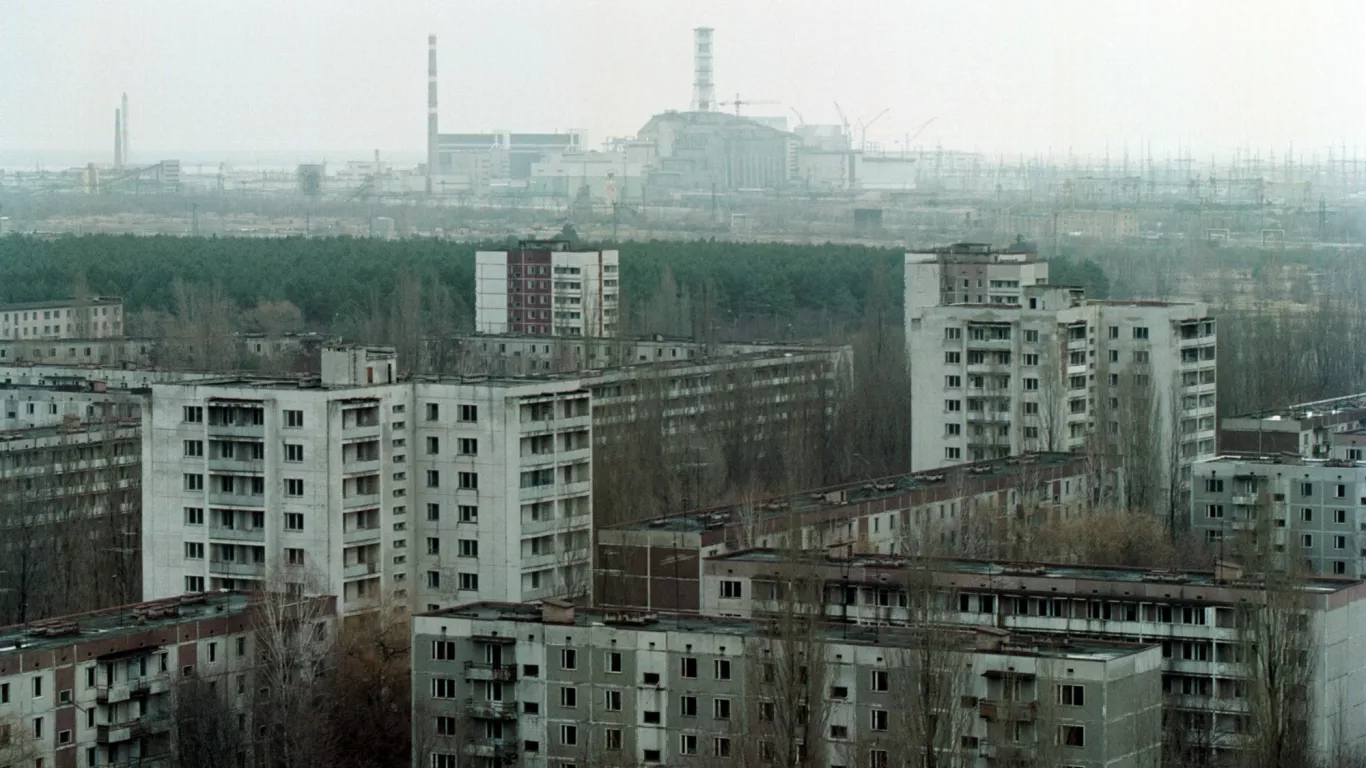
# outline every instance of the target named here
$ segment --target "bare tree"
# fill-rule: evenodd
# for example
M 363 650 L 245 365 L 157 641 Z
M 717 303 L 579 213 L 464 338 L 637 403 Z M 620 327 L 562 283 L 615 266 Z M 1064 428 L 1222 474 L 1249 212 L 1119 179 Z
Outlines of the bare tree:
M 314 575 L 302 582 L 292 581 L 279 572 L 267 576 L 253 606 L 255 639 L 258 652 L 255 679 L 257 688 L 252 719 L 257 728 L 257 763 L 272 768 L 300 768 L 324 764 L 333 747 L 336 732 L 327 723 L 323 679 L 334 661 L 334 606 L 331 598 L 304 597 L 321 592 L 322 579 Z
M 1307 598 L 1292 570 L 1288 573 L 1268 568 L 1258 575 L 1261 602 L 1242 603 L 1237 607 L 1238 644 L 1247 678 L 1248 707 L 1247 740 L 1242 764 L 1254 768 L 1311 766 L 1315 758 L 1310 725 L 1312 713 L 1310 689 L 1315 677 L 1315 632 L 1308 609 Z
M 217 686 L 203 678 L 193 676 L 175 684 L 171 711 L 174 764 L 186 768 L 235 768 L 251 746 L 251 737 L 238 723 L 236 711 L 227 699 L 226 686 Z

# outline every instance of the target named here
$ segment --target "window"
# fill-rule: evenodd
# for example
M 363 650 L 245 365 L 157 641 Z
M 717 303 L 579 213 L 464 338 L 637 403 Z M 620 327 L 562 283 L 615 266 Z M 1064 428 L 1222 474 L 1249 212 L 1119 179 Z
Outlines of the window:
M 622 733 L 621 729 L 609 728 L 605 730 L 605 748 L 609 750 L 621 750 L 623 742 Z
M 1346 485 L 1342 484 L 1337 484 L 1335 488 L 1335 498 L 1346 498 Z
M 696 696 L 688 695 L 683 695 L 680 700 L 680 711 L 682 716 L 687 717 L 697 717 L 697 700 Z
M 847 699 L 848 695 L 848 688 L 845 686 L 832 686 L 829 693 L 829 697 L 833 699 Z
M 957 423 L 945 423 L 945 436 L 957 436 L 961 435 L 961 425 Z
M 570 686 L 562 686 L 560 689 L 560 702 L 562 707 L 569 708 L 577 708 L 577 691 L 576 687 Z
M 188 491 L 203 491 L 203 475 L 195 473 L 187 473 L 183 475 L 184 489 Z
M 439 571 L 426 571 L 426 583 L 428 588 L 433 589 L 439 589 L 441 580 L 440 577 L 441 575 Z
M 574 649 L 562 649 L 560 654 L 562 670 L 575 670 L 577 667 L 577 651 Z
M 1346 509 L 1338 509 L 1334 511 L 1334 522 L 1340 524 L 1346 523 Z
M 458 455 L 472 456 L 478 454 L 478 443 L 477 439 L 471 438 L 460 438 L 458 441 Z
M 957 327 L 946 327 L 944 330 L 944 336 L 945 340 L 957 340 L 962 338 L 962 329 Z
M 622 695 L 620 690 L 614 690 L 610 689 L 604 691 L 604 706 L 607 711 L 621 711 L 622 707 Z
M 1313 483 L 1307 482 L 1303 482 L 1299 484 L 1300 488 L 1299 488 L 1301 496 L 1308 497 L 1313 495 Z
M 714 675 L 716 680 L 731 680 L 731 662 L 727 659 L 719 659 L 714 661 Z
M 714 737 L 713 746 L 713 752 L 716 757 L 730 757 L 731 753 L 731 743 L 729 737 Z
M 204 591 L 204 578 L 201 576 L 185 576 L 185 592 L 190 593 L 199 593 Z
M 426 421 L 435 421 L 439 420 L 439 404 L 435 403 L 427 403 L 425 406 Z
M 471 539 L 459 539 L 459 557 L 477 558 L 479 556 L 478 551 L 478 541 Z
M 731 715 L 731 700 L 727 698 L 718 698 L 713 699 L 713 718 L 719 720 L 729 720 Z
M 961 459 L 961 448 L 957 447 L 945 447 L 945 459 Z
M 1084 687 L 1080 685 L 1073 685 L 1065 684 L 1057 686 L 1058 702 L 1062 706 L 1082 707 L 1085 705 L 1084 698 Z
M 460 405 L 459 421 L 470 423 L 477 422 L 478 409 L 476 405 Z
M 285 443 L 285 460 L 288 462 L 302 462 L 304 459 L 304 446 L 300 444 Z
M 203 442 L 200 440 L 184 440 L 184 455 L 187 457 L 203 457 Z
M 562 745 L 569 746 L 577 746 L 577 727 L 574 725 L 560 725 L 560 741 Z
M 187 423 L 202 423 L 203 419 L 203 406 L 183 406 L 183 420 Z
M 888 673 L 884 670 L 873 670 L 871 673 L 870 687 L 873 692 L 885 692 L 889 690 L 888 683 Z
M 426 487 L 431 488 L 440 488 L 440 474 L 438 470 L 426 470 Z
M 957 351 L 947 351 L 945 354 L 945 364 L 954 365 L 961 363 L 961 353 Z
M 1080 748 L 1085 746 L 1084 726 L 1068 725 L 1064 725 L 1059 727 L 1058 743 L 1064 746 Z
M 723 580 L 720 585 L 721 589 L 721 597 L 729 599 L 738 599 L 742 597 L 742 582 L 730 580 Z
M 1220 478 L 1207 478 L 1205 481 L 1205 491 L 1211 493 L 1222 493 L 1224 490 L 1224 481 Z
M 477 523 L 478 519 L 478 507 L 473 505 L 459 505 L 458 510 L 459 518 L 459 522 L 466 523 Z
M 290 531 L 304 531 L 304 517 L 302 513 L 287 513 L 284 515 L 285 523 L 285 530 Z
M 203 525 L 204 521 L 204 512 L 203 508 L 191 507 L 184 507 L 185 517 L 185 525 Z
M 956 399 L 945 400 L 945 412 L 961 412 L 961 401 Z
M 697 754 L 697 736 L 694 734 L 685 733 L 680 735 L 680 745 L 679 749 L 681 755 L 693 755 Z
M 466 490 L 478 490 L 478 475 L 474 472 L 458 472 L 458 488 Z
M 1214 519 L 1224 517 L 1224 509 L 1222 505 L 1212 504 L 1207 505 L 1207 517 Z
M 659 724 L 661 721 L 661 716 L 659 711 L 647 710 L 642 712 L 642 719 L 645 724 Z
M 32 680 L 32 688 L 33 698 L 41 698 L 43 691 L 43 678 L 40 676 L 35 676 Z
M 945 388 L 961 388 L 961 377 L 957 375 L 947 375 L 945 378 Z
M 204 555 L 204 544 L 201 542 L 185 542 L 185 559 L 203 559 Z
M 1344 575 L 1346 572 L 1346 565 L 1345 561 L 1334 561 L 1333 566 L 1333 575 Z
M 35 717 L 33 721 L 33 732 L 34 738 L 43 738 L 43 727 L 44 723 L 42 717 Z
M 871 719 L 870 728 L 875 731 L 884 731 L 888 730 L 889 714 L 887 710 L 877 709 L 870 710 Z
M 1346 537 L 1342 535 L 1334 535 L 1334 549 L 1340 550 L 1345 549 L 1346 545 Z
M 285 426 L 289 428 L 302 428 L 304 425 L 304 412 L 301 410 L 284 410 L 285 420 Z
M 426 508 L 426 519 L 429 521 L 440 521 L 440 503 L 427 503 Z
M 236 640 L 236 653 L 238 657 L 244 657 L 246 654 L 246 637 L 238 637 Z
M 1145 340 L 1149 339 L 1149 330 L 1147 327 L 1139 326 L 1135 326 L 1132 331 L 1133 339 L 1138 340 Z
M 466 591 L 478 591 L 478 574 L 472 573 L 459 573 L 459 589 Z
M 1313 548 L 1313 534 L 1303 534 L 1302 537 L 1302 546 L 1305 548 Z
M 1301 512 L 1302 522 L 1313 522 L 1313 510 L 1310 508 L 1302 508 Z
M 427 555 L 440 555 L 440 539 L 437 537 L 427 537 L 426 541 L 427 547 Z
M 1024 391 L 1037 391 L 1039 388 L 1039 379 L 1035 378 L 1022 378 L 1022 384 Z
M 697 677 L 697 659 L 692 657 L 685 657 L 680 660 L 680 675 L 684 678 L 692 679 Z

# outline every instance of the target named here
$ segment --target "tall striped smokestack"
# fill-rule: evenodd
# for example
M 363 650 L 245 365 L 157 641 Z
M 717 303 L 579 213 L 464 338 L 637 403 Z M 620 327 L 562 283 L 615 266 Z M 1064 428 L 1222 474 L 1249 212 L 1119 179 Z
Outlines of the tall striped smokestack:
M 115 116 L 114 156 L 114 164 L 115 168 L 121 168 L 123 165 L 123 144 L 122 123 L 121 110 L 115 109 Z
M 438 165 L 438 112 L 437 89 L 437 58 L 436 35 L 429 35 L 428 76 L 427 157 L 427 193 L 431 194 L 433 190 L 433 176 L 437 173 Z
M 715 105 L 712 71 L 713 62 L 712 41 L 713 28 L 699 27 L 694 29 L 695 38 L 694 55 L 695 72 L 693 98 L 693 110 L 703 112 L 712 111 Z
M 121 101 L 122 125 L 122 152 L 124 163 L 131 163 L 130 141 L 129 118 L 129 106 L 127 94 L 123 92 Z

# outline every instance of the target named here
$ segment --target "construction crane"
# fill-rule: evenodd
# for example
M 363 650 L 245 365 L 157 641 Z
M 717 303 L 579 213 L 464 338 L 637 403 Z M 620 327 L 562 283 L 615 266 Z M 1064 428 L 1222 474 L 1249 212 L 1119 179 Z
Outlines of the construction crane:
M 797 127 L 804 125 L 804 121 L 803 117 L 800 112 L 795 109 L 790 107 L 790 111 L 793 113 L 797 120 Z
M 718 105 L 723 107 L 728 106 L 733 106 L 735 111 L 735 116 L 740 116 L 740 106 L 745 105 L 778 104 L 779 102 L 772 100 L 742 100 L 737 92 L 735 99 L 731 101 L 718 102 Z
M 860 120 L 860 150 L 866 150 L 867 144 L 866 139 L 867 129 L 869 128 L 890 111 L 890 107 L 881 111 L 870 120 L 866 122 Z

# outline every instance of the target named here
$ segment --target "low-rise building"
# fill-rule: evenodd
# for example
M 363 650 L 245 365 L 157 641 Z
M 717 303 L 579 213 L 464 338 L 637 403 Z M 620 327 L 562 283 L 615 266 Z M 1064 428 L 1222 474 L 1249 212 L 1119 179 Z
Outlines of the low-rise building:
M 1248 454 L 1262 456 L 1285 454 L 1321 459 L 1332 456 L 1336 435 L 1366 427 L 1366 392 L 1341 397 L 1292 405 L 1282 408 L 1221 419 L 1219 425 L 1219 450 L 1221 455 Z
M 819 749 L 815 765 L 891 767 L 928 743 L 959 755 L 974 768 L 1018 760 L 1092 768 L 1158 764 L 1162 738 L 1159 646 L 1075 639 L 1037 639 L 994 630 L 925 633 L 902 629 L 803 624 L 800 633 L 779 634 L 773 624 L 745 619 L 669 614 L 626 614 L 589 610 L 553 601 L 539 605 L 471 604 L 413 617 L 414 765 L 520 765 L 532 768 L 572 765 L 686 765 L 691 759 L 722 767 L 797 763 L 797 754 Z M 927 663 L 939 673 L 933 685 L 920 684 Z M 935 719 L 931 738 L 919 736 L 928 717 Z
M 106 382 L 76 376 L 48 378 L 40 385 L 0 384 L 0 431 L 58 425 L 73 419 L 84 421 L 103 421 L 111 419 L 139 419 L 151 390 L 143 388 L 132 390 L 121 388 L 110 389 Z
M 1292 612 L 1308 620 L 1284 616 L 1248 620 L 1248 606 L 1272 604 L 1262 584 L 1227 564 L 1212 572 L 1004 562 L 945 558 L 910 562 L 905 558 L 874 555 L 841 559 L 796 558 L 773 550 L 754 549 L 709 558 L 703 562 L 702 613 L 748 619 L 770 617 L 787 611 L 793 582 L 803 583 L 816 612 L 841 625 L 893 627 L 924 622 L 926 614 L 919 600 L 926 594 L 938 594 L 942 608 L 930 612 L 936 622 L 964 627 L 989 627 L 1014 632 L 1161 645 L 1162 690 L 1167 717 L 1171 747 L 1209 750 L 1206 755 L 1234 760 L 1250 725 L 1251 685 L 1259 658 L 1246 655 L 1246 648 L 1270 643 L 1272 631 L 1283 633 L 1279 642 L 1310 659 L 1311 673 L 1306 678 L 1311 746 L 1322 753 L 1335 747 L 1348 751 L 1366 746 L 1366 694 L 1356 684 L 1366 670 L 1366 583 L 1351 579 L 1315 578 L 1296 585 Z
M 1088 514 L 1097 502 L 1122 493 L 1122 474 L 1112 470 L 1101 471 L 1084 457 L 1072 454 L 1037 454 L 954 466 L 941 470 L 855 483 L 615 525 L 599 525 L 596 534 L 593 599 L 595 604 L 649 610 L 704 611 L 700 584 L 705 558 L 754 547 L 823 552 L 838 556 L 919 552 L 970 552 L 1009 537 L 1026 537 L 1037 522 L 1073 519 Z
M 72 415 L 58 425 L 0 431 L 0 564 L 0 624 L 125 604 L 142 596 L 139 559 L 141 492 L 140 426 L 137 419 L 81 421 Z
M 123 301 L 117 297 L 89 297 L 91 298 L 5 304 L 0 306 L 0 339 L 10 340 L 51 339 L 91 339 L 122 336 L 124 332 Z
M 105 766 L 134 765 L 160 768 L 183 764 L 176 740 L 177 725 L 184 722 L 175 709 L 182 688 L 202 679 L 214 683 L 227 713 L 250 718 L 249 696 L 256 687 L 244 684 L 260 657 L 257 623 L 249 597 L 242 593 L 216 593 L 180 597 L 0 628 L 0 762 L 17 766 Z M 253 755 L 246 751 L 234 756 L 239 765 L 250 764 Z M 246 727 L 244 723 L 217 723 L 222 728 Z

